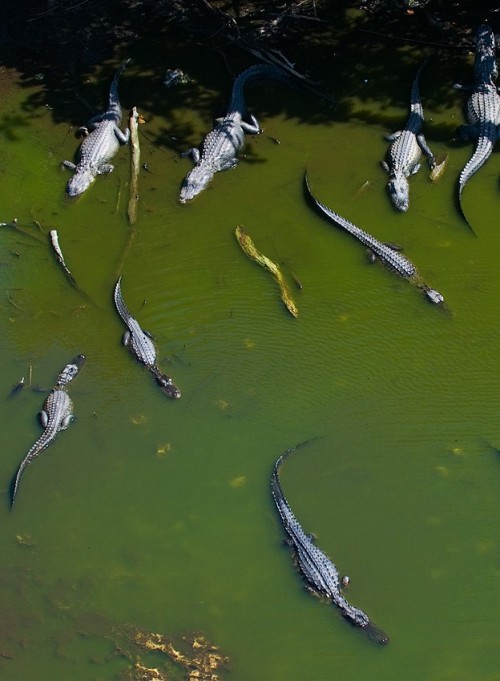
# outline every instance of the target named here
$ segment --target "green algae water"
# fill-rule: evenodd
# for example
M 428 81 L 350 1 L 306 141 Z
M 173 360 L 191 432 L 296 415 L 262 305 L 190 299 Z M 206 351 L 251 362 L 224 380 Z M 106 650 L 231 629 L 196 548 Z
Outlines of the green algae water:
M 490 681 L 498 678 L 500 439 L 500 278 L 498 274 L 498 160 L 495 154 L 465 188 L 464 207 L 478 238 L 460 221 L 453 204 L 454 183 L 472 148 L 449 143 L 462 116 L 460 95 L 446 93 L 452 78 L 442 63 L 421 79 L 428 141 L 436 155 L 449 153 L 448 169 L 438 184 L 429 183 L 425 167 L 411 179 L 411 208 L 405 216 L 392 210 L 379 163 L 388 147 L 383 137 L 405 123 L 411 81 L 420 58 L 404 51 L 376 52 L 350 66 L 350 84 L 336 83 L 339 107 L 332 109 L 311 95 L 266 82 L 247 88 L 247 100 L 265 132 L 249 139 L 237 170 L 217 174 L 208 189 L 185 207 L 177 202 L 180 183 L 192 164 L 177 153 L 199 143 L 228 99 L 230 80 L 220 61 L 198 49 L 188 59 L 173 41 L 137 54 L 121 79 L 120 93 L 125 112 L 136 104 L 145 120 L 141 128 L 142 171 L 137 225 L 127 225 L 129 149 L 120 149 L 113 174 L 99 178 L 83 197 L 71 202 L 63 193 L 69 174 L 57 165 L 77 151 L 72 114 L 64 119 L 42 83 L 20 81 L 12 71 L 0 107 L 2 222 L 18 218 L 18 228 L 1 227 L 1 383 L 3 394 L 0 472 L 3 497 L 0 539 L 0 677 L 17 680 L 131 678 L 135 657 L 118 633 L 125 627 L 164 634 L 176 642 L 191 632 L 201 632 L 231 659 L 220 675 L 235 681 L 316 679 Z M 282 487 L 299 521 L 352 581 L 346 596 L 390 636 L 390 645 L 380 648 L 344 621 L 336 610 L 307 593 L 293 565 L 269 490 L 273 462 L 285 449 L 310 438 L 317 438 L 288 458 L 281 472 Z M 416 288 L 368 260 L 361 245 L 313 211 L 303 195 L 304 169 L 318 199 L 380 239 L 400 243 L 426 282 L 445 295 L 445 310 L 430 305 Z M 36 416 L 60 369 L 79 352 L 88 360 L 69 389 L 77 419 L 25 472 L 13 511 L 9 506 L 9 485 L 20 461 L 41 431 Z M 121 274 L 123 296 L 132 314 L 155 336 L 160 366 L 182 390 L 182 399 L 171 401 L 120 344 L 124 329 L 112 303 L 113 286 Z M 279 264 L 291 287 L 300 314 L 296 320 L 287 314 L 271 276 L 244 256 L 233 233 L 242 224 L 261 251 Z M 73 288 L 56 262 L 47 236 L 57 228 L 65 259 L 81 290 Z M 183 67 L 196 82 L 168 91 L 161 84 L 164 67 Z M 92 78 L 95 109 L 101 106 L 118 59 Z M 398 69 L 382 94 L 375 81 L 390 60 Z M 161 653 L 142 653 L 143 665 L 166 669 Z M 31 385 L 9 399 L 10 388 L 24 376 Z M 170 665 L 171 678 L 186 678 Z

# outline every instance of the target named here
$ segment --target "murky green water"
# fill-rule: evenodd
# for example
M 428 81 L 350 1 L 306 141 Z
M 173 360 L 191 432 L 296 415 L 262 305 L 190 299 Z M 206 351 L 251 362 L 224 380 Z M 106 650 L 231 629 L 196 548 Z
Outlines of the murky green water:
M 235 171 L 217 175 L 210 188 L 187 207 L 177 204 L 178 188 L 191 163 L 177 152 L 199 141 L 227 98 L 229 79 L 220 62 L 200 51 L 185 60 L 175 45 L 150 45 L 146 55 L 138 53 L 122 79 L 121 98 L 126 109 L 136 103 L 144 116 L 141 156 L 151 171 L 142 173 L 138 223 L 132 232 L 127 221 L 129 150 L 121 149 L 114 174 L 102 178 L 76 203 L 64 197 L 67 175 L 57 163 L 73 156 L 77 145 L 67 116 L 45 106 L 44 84 L 13 87 L 1 102 L 1 220 L 16 218 L 27 234 L 3 227 L 1 268 L 3 423 L 0 468 L 4 498 L 0 537 L 0 675 L 11 680 L 117 679 L 132 663 L 116 651 L 114 633 L 126 624 L 178 638 L 187 631 L 202 631 L 230 657 L 228 677 L 236 681 L 326 679 L 491 681 L 498 678 L 499 544 L 500 457 L 499 394 L 498 164 L 496 154 L 465 189 L 464 206 L 479 237 L 475 239 L 460 222 L 452 203 L 454 182 L 472 149 L 446 144 L 461 118 L 460 96 L 447 91 L 452 77 L 439 62 L 421 88 L 435 93 L 426 107 L 428 139 L 436 153 L 450 152 L 447 174 L 433 186 L 422 172 L 411 180 L 411 211 L 399 216 L 390 207 L 379 162 L 387 148 L 383 136 L 404 121 L 413 66 L 407 53 L 389 55 L 399 65 L 386 93 L 376 96 L 375 78 L 387 67 L 388 53 L 378 46 L 335 88 L 343 103 L 336 112 L 312 96 L 269 84 L 248 88 L 248 100 L 266 133 L 248 142 L 246 157 Z M 351 580 L 349 598 L 390 635 L 391 645 L 380 649 L 344 623 L 335 610 L 307 594 L 291 562 L 268 488 L 274 458 L 294 443 L 321 435 L 287 462 L 282 471 L 283 488 L 300 521 Z M 301 192 L 306 165 L 317 198 L 382 239 L 401 243 L 427 282 L 442 292 L 448 303 L 447 313 L 430 306 L 415 288 L 376 265 L 368 266 L 362 247 L 311 211 Z M 77 420 L 25 473 L 14 511 L 9 511 L 8 488 L 16 467 L 41 430 L 35 416 L 61 367 L 80 351 L 89 359 L 71 390 Z M 182 389 L 182 400 L 170 402 L 119 343 L 124 328 L 112 305 L 112 289 L 119 273 L 126 302 L 141 324 L 155 335 L 162 367 Z M 272 279 L 242 253 L 233 235 L 237 224 L 244 225 L 259 249 L 301 280 L 304 289 L 293 289 L 300 314 L 296 321 L 285 312 Z M 56 227 L 67 263 L 87 298 L 72 288 L 55 262 L 46 235 Z M 178 91 L 162 90 L 161 77 L 166 66 L 184 67 L 199 82 Z M 7 400 L 9 390 L 29 370 L 43 394 L 27 389 Z M 90 101 L 101 104 L 114 63 L 94 83 Z M 142 658 L 151 667 L 163 664 L 156 655 Z M 200 54 L 217 73 L 210 76 Z M 437 87 L 448 97 L 440 106 Z

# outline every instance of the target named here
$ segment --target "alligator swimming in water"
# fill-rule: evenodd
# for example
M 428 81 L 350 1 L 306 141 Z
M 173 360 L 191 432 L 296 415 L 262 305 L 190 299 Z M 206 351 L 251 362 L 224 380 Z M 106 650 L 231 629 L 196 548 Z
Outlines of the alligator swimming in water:
M 372 639 L 381 644 L 386 644 L 390 641 L 385 634 L 375 626 L 366 613 L 348 603 L 341 591 L 341 582 L 337 568 L 325 553 L 315 545 L 310 535 L 306 534 L 291 510 L 282 490 L 279 478 L 279 469 L 284 459 L 302 445 L 296 445 L 282 454 L 275 463 L 271 479 L 271 489 L 272 495 L 285 529 L 290 538 L 299 568 L 309 586 L 315 591 L 323 595 L 331 602 L 339 608 L 344 618 L 367 633 Z
M 462 207 L 461 199 L 466 182 L 484 165 L 492 153 L 496 140 L 500 138 L 500 96 L 494 81 L 498 76 L 498 71 L 495 53 L 495 37 L 493 31 L 488 25 L 484 24 L 478 28 L 476 36 L 476 49 L 474 67 L 474 85 L 466 106 L 466 113 L 469 124 L 460 126 L 458 130 L 459 136 L 464 140 L 475 139 L 476 143 L 474 153 L 461 172 L 458 181 L 458 208 L 463 219 L 470 226 Z
M 171 378 L 162 372 L 157 365 L 157 353 L 155 345 L 150 334 L 144 331 L 135 318 L 133 318 L 124 302 L 121 290 L 121 276 L 115 285 L 114 294 L 114 300 L 116 308 L 120 316 L 128 328 L 123 337 L 123 341 L 124 345 L 128 345 L 135 358 L 149 369 L 154 376 L 157 382 L 164 393 L 171 398 L 176 399 L 181 397 L 181 392 L 173 382 Z
M 432 172 L 436 167 L 436 160 L 427 144 L 422 131 L 424 121 L 423 110 L 420 98 L 419 87 L 420 74 L 426 63 L 425 61 L 417 73 L 412 86 L 411 95 L 410 114 L 404 129 L 396 132 L 385 138 L 392 143 L 387 154 L 388 162 L 383 161 L 382 165 L 389 174 L 388 191 L 393 204 L 399 211 L 407 211 L 409 206 L 409 183 L 407 178 L 418 171 L 421 167 L 420 160 L 423 151 L 426 155 Z
M 130 133 L 128 127 L 123 133 L 119 127 L 122 117 L 122 112 L 118 95 L 118 81 L 129 60 L 126 60 L 116 72 L 110 87 L 108 107 L 106 111 L 91 118 L 88 124 L 88 128 L 80 128 L 86 135 L 80 147 L 77 165 L 66 159 L 62 164 L 75 172 L 67 184 L 66 191 L 72 197 L 82 194 L 91 184 L 95 180 L 97 175 L 111 173 L 115 167 L 109 163 L 119 149 L 120 144 L 128 144 Z
M 332 221 L 354 236 L 362 243 L 369 248 L 372 253 L 379 258 L 386 267 L 402 277 L 408 280 L 422 290 L 429 301 L 435 304 L 439 304 L 444 303 L 444 297 L 436 290 L 431 288 L 424 283 L 416 268 L 411 261 L 392 245 L 381 242 L 363 230 L 330 209 L 315 198 L 309 185 L 307 173 L 305 175 L 305 185 L 309 196 L 319 210 Z
M 196 148 L 191 149 L 183 155 L 191 155 L 195 165 L 183 181 L 179 199 L 182 204 L 193 198 L 206 188 L 216 172 L 235 168 L 238 162 L 237 154 L 244 144 L 244 133 L 257 134 L 261 132 L 258 122 L 253 114 L 249 114 L 250 122 L 243 120 L 247 113 L 243 90 L 245 85 L 251 80 L 259 78 L 269 78 L 290 81 L 290 77 L 281 69 L 271 65 L 264 64 L 253 66 L 247 69 L 236 78 L 233 86 L 231 99 L 226 115 L 222 118 L 216 119 L 217 125 L 204 139 L 201 152 Z
M 78 375 L 79 371 L 85 360 L 85 355 L 78 355 L 60 372 L 53 389 L 46 399 L 43 409 L 40 413 L 40 418 L 44 431 L 25 456 L 18 468 L 13 485 L 10 505 L 14 504 L 21 478 L 27 468 L 36 457 L 52 444 L 59 432 L 67 428 L 74 418 L 72 411 L 73 404 L 66 390 L 66 386 Z

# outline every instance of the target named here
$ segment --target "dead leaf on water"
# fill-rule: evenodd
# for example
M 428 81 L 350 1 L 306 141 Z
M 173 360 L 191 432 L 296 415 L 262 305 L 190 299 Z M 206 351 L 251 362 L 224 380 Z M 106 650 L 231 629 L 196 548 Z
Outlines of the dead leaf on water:
M 172 447 L 171 443 L 167 442 L 162 445 L 158 446 L 157 451 L 157 455 L 160 459 L 166 456 L 172 451 Z
M 145 415 L 135 415 L 130 417 L 130 420 L 132 424 L 137 425 L 143 425 L 147 423 L 149 418 Z
M 245 339 L 244 342 L 247 349 L 252 349 L 254 348 L 256 344 L 255 341 L 254 341 L 250 339 Z
M 246 476 L 239 476 L 230 481 L 230 486 L 234 488 L 239 488 L 243 487 L 246 483 Z
M 222 411 L 228 408 L 229 404 L 228 402 L 222 399 L 219 399 L 215 401 L 216 406 Z

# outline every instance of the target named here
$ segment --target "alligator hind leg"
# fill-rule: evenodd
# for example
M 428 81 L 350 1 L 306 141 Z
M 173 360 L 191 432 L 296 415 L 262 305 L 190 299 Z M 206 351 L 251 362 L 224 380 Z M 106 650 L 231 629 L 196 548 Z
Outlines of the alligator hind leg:
M 426 156 L 428 160 L 431 170 L 436 166 L 436 160 L 425 139 L 425 136 L 421 133 L 416 136 L 418 144 L 422 151 Z
M 127 128 L 124 133 L 118 126 L 115 126 L 114 131 L 116 137 L 121 144 L 128 144 L 130 137 L 130 132 L 129 128 Z
M 399 130 L 385 137 L 386 141 L 392 142 L 396 140 L 401 136 L 402 132 L 403 131 Z
M 479 128 L 474 125 L 462 125 L 457 128 L 457 133 L 459 140 L 464 141 L 477 140 L 479 136 Z
M 261 129 L 257 120 L 251 113 L 250 118 L 253 123 L 248 123 L 244 121 L 241 121 L 241 128 L 246 132 L 250 134 L 261 134 Z

